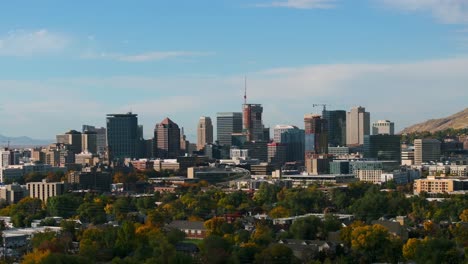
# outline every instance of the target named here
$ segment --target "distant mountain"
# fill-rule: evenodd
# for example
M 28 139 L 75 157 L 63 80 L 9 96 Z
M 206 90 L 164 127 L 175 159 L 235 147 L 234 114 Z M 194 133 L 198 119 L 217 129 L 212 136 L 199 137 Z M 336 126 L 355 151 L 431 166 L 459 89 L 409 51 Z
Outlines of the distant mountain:
M 437 119 L 432 119 L 425 122 L 414 125 L 404 129 L 401 134 L 427 131 L 432 133 L 450 128 L 459 129 L 468 128 L 468 107 L 462 111 L 448 117 Z
M 10 145 L 11 147 L 20 146 L 27 147 L 40 146 L 44 146 L 52 143 L 54 141 L 52 140 L 43 140 L 33 139 L 25 136 L 17 137 L 9 137 L 1 135 L 0 136 L 0 146 L 3 147 L 8 145 L 8 141 L 10 141 Z

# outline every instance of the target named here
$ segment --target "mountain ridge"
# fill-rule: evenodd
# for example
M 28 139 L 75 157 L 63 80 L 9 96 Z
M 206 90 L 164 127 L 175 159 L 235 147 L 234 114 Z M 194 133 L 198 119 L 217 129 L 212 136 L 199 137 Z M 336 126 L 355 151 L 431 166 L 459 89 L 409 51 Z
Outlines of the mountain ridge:
M 401 134 L 405 134 L 417 132 L 423 132 L 427 131 L 432 133 L 443 130 L 451 128 L 455 129 L 459 129 L 468 128 L 468 108 L 461 111 L 450 116 L 437 119 L 430 119 L 424 122 L 419 123 L 406 128 L 399 133 Z
M 3 136 L 5 135 L 0 134 L 0 145 L 1 147 L 5 147 L 9 144 L 11 146 L 42 146 L 47 145 L 53 142 L 53 140 L 49 140 L 35 139 L 25 136 L 13 137 Z

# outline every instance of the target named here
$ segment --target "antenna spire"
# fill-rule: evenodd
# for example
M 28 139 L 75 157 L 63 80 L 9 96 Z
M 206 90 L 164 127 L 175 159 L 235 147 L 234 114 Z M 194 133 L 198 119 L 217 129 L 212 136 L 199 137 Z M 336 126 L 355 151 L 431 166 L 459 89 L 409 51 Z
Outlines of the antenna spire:
M 245 89 L 244 98 L 244 104 L 247 104 L 247 79 L 245 75 L 245 81 L 244 85 Z

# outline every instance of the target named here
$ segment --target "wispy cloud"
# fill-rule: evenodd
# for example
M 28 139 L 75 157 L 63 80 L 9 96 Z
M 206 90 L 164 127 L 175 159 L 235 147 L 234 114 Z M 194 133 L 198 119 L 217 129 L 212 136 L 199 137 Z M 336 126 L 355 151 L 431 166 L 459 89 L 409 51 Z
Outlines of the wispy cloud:
M 304 9 L 326 9 L 333 8 L 337 5 L 335 5 L 336 0 L 285 0 L 281 1 L 272 1 L 274 2 L 256 4 L 255 6 L 260 7 L 281 7 L 285 8 Z
M 442 23 L 453 24 L 464 24 L 468 23 L 468 1 L 464 0 L 376 0 L 387 6 L 401 10 L 411 12 L 428 12 L 432 14 L 438 21 Z
M 192 57 L 209 56 L 215 54 L 211 52 L 205 52 L 183 51 L 154 51 L 150 52 L 143 53 L 130 55 L 131 54 L 111 53 L 101 53 L 87 52 L 80 57 L 87 59 L 104 59 L 120 61 L 129 62 L 141 62 L 156 61 L 168 59 L 173 58 L 188 57 Z
M 331 103 L 330 109 L 347 109 L 355 105 L 363 105 L 370 111 L 372 119 L 389 119 L 396 122 L 398 129 L 429 118 L 439 117 L 457 112 L 466 106 L 468 76 L 466 72 L 468 65 L 468 57 L 460 57 L 437 60 L 418 61 L 402 63 L 351 63 L 301 66 L 286 68 L 265 69 L 265 70 L 248 74 L 248 101 L 254 103 L 263 103 L 265 124 L 271 126 L 280 123 L 289 123 L 301 126 L 303 114 L 314 110 L 311 106 L 312 102 Z M 194 133 L 199 116 L 205 115 L 214 117 L 216 112 L 229 111 L 240 111 L 242 102 L 244 76 L 239 75 L 221 76 L 168 76 L 164 77 L 120 76 L 16 81 L 0 80 L 0 87 L 9 87 L 11 91 L 3 96 L 4 101 L 0 117 L 5 123 L 0 132 L 11 135 L 20 134 L 15 131 L 30 131 L 30 127 L 36 127 L 36 137 L 49 138 L 51 133 L 59 133 L 71 128 L 78 128 L 84 123 L 104 124 L 105 113 L 134 111 L 139 114 L 140 121 L 148 131 L 166 116 L 171 117 L 187 129 L 187 134 Z M 68 109 L 72 105 L 80 105 L 80 111 L 72 111 L 65 115 L 56 109 Z M 444 96 L 433 96 L 443 91 Z M 27 105 L 20 109 L 16 105 Z M 28 97 L 24 94 L 35 94 Z M 92 99 L 89 94 L 95 95 Z
M 13 56 L 18 57 L 36 55 L 58 52 L 64 50 L 69 42 L 69 38 L 62 34 L 51 32 L 45 29 L 42 29 L 34 31 L 18 30 L 12 31 L 5 35 L 0 37 L 0 56 Z

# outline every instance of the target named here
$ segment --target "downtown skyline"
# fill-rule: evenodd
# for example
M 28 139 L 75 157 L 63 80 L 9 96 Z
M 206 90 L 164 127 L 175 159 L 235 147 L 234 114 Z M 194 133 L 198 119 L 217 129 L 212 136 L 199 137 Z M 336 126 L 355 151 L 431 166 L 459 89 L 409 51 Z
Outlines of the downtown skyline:
M 340 109 L 348 111 L 354 106 L 363 105 L 371 114 L 371 122 L 383 119 L 394 120 L 396 132 L 415 123 L 452 114 L 466 108 L 468 55 L 468 5 L 460 2 L 383 0 L 353 1 L 334 0 L 240 1 L 204 1 L 195 3 L 184 1 L 131 4 L 104 2 L 63 3 L 56 1 L 29 3 L 27 9 L 20 3 L 3 3 L 0 12 L 0 88 L 2 92 L 0 104 L 0 134 L 47 139 L 71 129 L 79 129 L 84 124 L 105 126 L 105 114 L 133 112 L 139 115 L 139 123 L 145 127 L 144 135 L 149 139 L 156 124 L 167 116 L 184 128 L 190 141 L 195 143 L 197 122 L 200 116 L 210 116 L 215 122 L 216 112 L 242 112 L 244 76 L 248 79 L 248 102 L 264 105 L 264 125 L 270 128 L 278 124 L 302 125 L 303 114 L 320 113 L 322 109 L 311 107 L 315 103 L 327 103 L 331 110 Z

